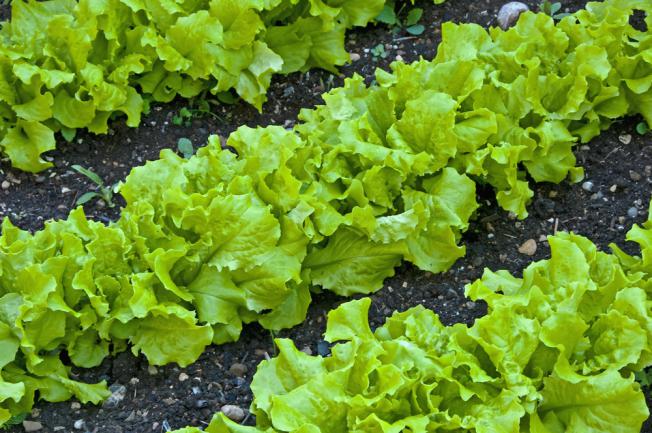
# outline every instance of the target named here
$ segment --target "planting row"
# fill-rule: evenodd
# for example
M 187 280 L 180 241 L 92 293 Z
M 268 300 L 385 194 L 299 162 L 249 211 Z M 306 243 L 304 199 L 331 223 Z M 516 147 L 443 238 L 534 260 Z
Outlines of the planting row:
M 272 75 L 321 68 L 332 71 L 349 60 L 344 44 L 345 30 L 355 26 L 365 26 L 383 11 L 384 0 L 210 0 L 167 2 L 163 1 L 91 0 L 23 0 L 12 2 L 12 20 L 3 24 L 0 33 L 0 151 L 9 157 L 13 166 L 25 171 L 38 172 L 52 165 L 41 158 L 41 154 L 55 148 L 55 132 L 59 131 L 71 141 L 77 128 L 85 128 L 94 133 L 107 133 L 109 119 L 121 115 L 127 115 L 127 126 L 139 126 L 141 115 L 152 101 L 167 102 L 178 96 L 190 98 L 209 91 L 223 102 L 233 99 L 232 91 L 261 110 Z
M 145 354 L 151 364 L 193 363 L 208 344 L 237 340 L 243 324 L 254 321 L 271 330 L 289 327 L 304 321 L 312 290 L 327 289 L 341 295 L 376 291 L 403 259 L 425 270 L 441 273 L 465 253 L 457 243 L 477 206 L 475 194 L 476 181 L 495 186 L 500 205 L 524 218 L 531 192 L 525 179 L 560 182 L 569 174 L 580 177 L 571 148 L 577 137 L 588 141 L 617 117 L 639 112 L 652 121 L 649 87 L 652 83 L 649 56 L 651 36 L 632 27 L 628 20 L 635 7 L 646 9 L 650 26 L 650 3 L 614 0 L 594 4 L 556 24 L 548 15 L 527 13 L 510 31 L 485 30 L 475 25 L 446 24 L 436 60 L 408 65 L 395 63 L 393 72 L 378 71 L 376 84 L 367 88 L 358 76 L 324 97 L 327 105 L 301 113 L 302 122 L 293 131 L 277 127 L 237 130 L 227 142 L 236 153 L 222 149 L 216 136 L 189 161 L 165 150 L 159 160 L 133 170 L 120 189 L 127 203 L 118 221 L 107 226 L 87 220 L 79 208 L 65 221 L 52 222 L 34 235 L 18 229 L 5 219 L 0 240 L 0 343 L 5 348 L 0 359 L 0 423 L 31 409 L 36 390 L 41 399 L 58 402 L 74 396 L 84 402 L 97 402 L 108 395 L 104 384 L 88 385 L 71 380 L 59 354 L 65 349 L 72 363 L 83 368 L 98 365 L 106 355 L 128 349 Z
M 219 96 L 231 90 L 260 109 L 273 74 L 285 74 L 314 67 L 332 70 L 350 59 L 344 48 L 344 34 L 347 28 L 366 24 L 382 11 L 384 0 L 320 1 L 203 0 L 181 2 L 108 0 L 97 1 L 51 0 L 40 2 L 31 0 L 12 2 L 12 20 L 4 24 L 0 33 L 0 88 L 0 146 L 15 167 L 28 171 L 40 171 L 52 165 L 40 159 L 40 154 L 55 147 L 54 131 L 60 131 L 71 139 L 76 128 L 86 128 L 95 133 L 107 133 L 109 117 L 126 113 L 128 126 L 138 126 L 141 114 L 150 101 L 170 101 L 178 95 L 187 98 L 209 91 Z
M 634 227 L 627 237 L 640 245 L 643 257 L 632 257 L 614 247 L 613 255 L 601 252 L 586 238 L 564 233 L 549 237 L 552 258 L 529 265 L 519 279 L 503 271 L 485 271 L 483 278 L 466 287 L 468 297 L 488 303 L 488 314 L 471 325 L 443 326 L 435 313 L 420 306 L 392 316 L 373 333 L 366 320 L 370 299 L 349 302 L 330 312 L 325 339 L 334 344 L 329 357 L 311 356 L 302 352 L 288 340 L 276 340 L 280 355 L 259 365 L 251 386 L 255 397 L 251 409 L 258 427 L 242 427 L 219 413 L 205 432 L 263 433 L 286 432 L 300 433 L 353 432 L 437 432 L 520 433 L 583 432 L 638 433 L 649 415 L 644 396 L 633 374 L 652 364 L 652 205 L 650 218 L 644 227 Z M 185 428 L 175 433 L 201 433 L 197 428 Z

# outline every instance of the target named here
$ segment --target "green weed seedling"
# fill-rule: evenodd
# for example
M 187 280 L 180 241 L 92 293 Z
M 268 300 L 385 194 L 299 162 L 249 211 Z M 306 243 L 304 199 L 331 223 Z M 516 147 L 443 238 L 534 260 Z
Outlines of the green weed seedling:
M 115 203 L 113 201 L 114 195 L 117 191 L 118 184 L 111 186 L 107 186 L 101 177 L 94 172 L 79 165 L 73 165 L 72 168 L 76 171 L 85 176 L 98 186 L 98 191 L 90 191 L 83 194 L 77 199 L 76 204 L 78 205 L 82 205 L 95 198 L 102 199 L 111 208 L 115 207 Z
M 642 121 L 643 122 L 638 123 L 635 129 L 636 129 L 636 132 L 640 135 L 644 135 L 651 131 L 650 130 L 650 129 L 646 122 Z
M 180 109 L 179 112 L 172 117 L 172 125 L 190 127 L 193 119 L 207 117 L 211 117 L 222 122 L 222 118 L 210 110 L 212 105 L 229 104 L 234 104 L 237 100 L 230 92 L 223 92 L 217 95 L 216 94 L 216 99 L 207 98 L 206 92 L 201 94 L 201 95 L 194 99 L 190 100 L 188 105 Z
M 172 119 L 172 123 L 177 126 L 185 126 L 189 127 L 191 123 L 193 117 L 191 112 L 189 108 L 183 106 L 178 113 L 174 115 Z
M 552 2 L 549 0 L 544 0 L 539 6 L 540 11 L 550 16 L 555 20 L 560 20 L 571 14 L 559 11 L 561 10 L 562 6 L 561 2 Z
M 177 147 L 178 151 L 184 156 L 184 158 L 188 159 L 193 156 L 194 152 L 194 148 L 191 140 L 185 137 L 183 137 L 178 140 Z
M 384 44 L 378 44 L 370 50 L 371 53 L 373 57 L 377 60 L 381 58 L 384 59 L 388 57 L 388 54 L 386 50 Z
M 376 19 L 376 21 L 389 25 L 396 36 L 402 29 L 408 33 L 415 36 L 421 35 L 425 31 L 425 27 L 419 23 L 424 11 L 420 8 L 411 8 L 404 17 L 403 14 L 406 5 L 401 6 L 397 13 L 394 9 L 394 4 L 390 2 L 384 8 L 380 15 Z

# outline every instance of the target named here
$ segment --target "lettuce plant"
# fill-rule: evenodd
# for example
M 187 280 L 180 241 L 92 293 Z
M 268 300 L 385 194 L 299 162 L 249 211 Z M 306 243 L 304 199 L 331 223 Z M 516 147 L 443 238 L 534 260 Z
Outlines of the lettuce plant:
M 251 386 L 255 397 L 250 411 L 256 416 L 257 427 L 240 426 L 219 413 L 205 431 L 209 433 L 342 432 L 437 432 L 518 433 L 587 432 L 638 433 L 649 414 L 643 393 L 633 374 L 652 363 L 652 205 L 650 219 L 644 227 L 635 227 L 627 237 L 641 246 L 642 257 L 630 257 L 615 247 L 614 255 L 601 252 L 585 237 L 564 233 L 549 237 L 552 258 L 529 265 L 520 279 L 504 271 L 486 271 L 482 278 L 466 287 L 469 298 L 487 302 L 489 312 L 470 326 L 459 324 L 444 327 L 435 313 L 421 306 L 390 316 L 384 325 L 372 332 L 367 321 L 370 298 L 346 303 L 330 313 L 325 338 L 334 345 L 328 357 L 306 355 L 285 338 L 276 341 L 280 355 L 259 365 Z M 198 433 L 198 428 L 185 428 L 176 433 Z
M 366 24 L 382 10 L 383 0 L 198 0 L 161 1 L 93 0 L 21 0 L 12 3 L 12 20 L 4 23 L 0 31 L 0 150 L 9 157 L 14 167 L 35 173 L 52 165 L 40 158 L 41 154 L 55 147 L 54 132 L 60 131 L 67 137 L 74 136 L 75 129 L 85 128 L 94 133 L 107 133 L 107 120 L 118 115 L 126 115 L 128 126 L 138 126 L 143 109 L 152 101 L 167 102 L 178 96 L 189 98 L 206 91 L 217 94 L 233 90 L 246 101 L 261 109 L 273 74 L 284 74 L 316 67 L 332 70 L 350 59 L 344 48 L 345 29 Z
M 325 105 L 314 110 L 304 110 L 300 117 L 305 121 L 296 128 L 306 140 L 321 148 L 348 153 L 363 161 L 381 160 L 384 152 L 399 151 L 429 156 L 428 171 L 451 167 L 479 182 L 489 184 L 496 190 L 498 204 L 521 217 L 527 216 L 526 206 L 533 195 L 527 180 L 558 183 L 567 178 L 578 181 L 584 173 L 577 166 L 572 150 L 577 141 L 587 142 L 609 126 L 613 120 L 626 115 L 642 114 L 648 123 L 652 122 L 651 88 L 652 68 L 648 52 L 652 34 L 634 29 L 627 22 L 634 9 L 647 11 L 647 25 L 652 26 L 652 9 L 649 2 L 620 0 L 588 4 L 585 9 L 556 23 L 546 14 L 525 13 L 515 27 L 505 32 L 495 27 L 488 32 L 479 25 L 444 23 L 437 57 L 432 61 L 422 60 L 413 64 L 393 63 L 391 72 L 377 70 L 375 85 L 367 87 L 360 76 L 348 80 L 343 88 L 336 89 L 324 96 Z M 356 172 L 343 164 L 328 169 L 337 171 L 342 180 Z

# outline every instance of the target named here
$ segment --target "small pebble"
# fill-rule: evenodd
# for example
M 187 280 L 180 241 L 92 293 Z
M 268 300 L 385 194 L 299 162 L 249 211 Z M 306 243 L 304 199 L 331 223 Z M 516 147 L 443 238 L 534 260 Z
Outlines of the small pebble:
M 11 185 L 10 181 L 4 180 L 1 185 L 2 189 L 8 189 Z
M 239 422 L 243 420 L 245 416 L 245 413 L 243 409 L 237 406 L 233 405 L 226 405 L 221 407 L 221 412 L 227 417 L 235 422 Z
M 80 420 L 76 420 L 73 425 L 74 429 L 79 430 L 81 430 L 85 428 L 85 421 L 82 419 L 78 419 Z
M 627 145 L 631 143 L 632 139 L 632 138 L 631 134 L 624 134 L 620 136 L 619 137 L 619 141 L 624 144 Z
M 630 218 L 636 218 L 638 215 L 638 210 L 636 207 L 632 207 L 628 209 L 627 214 Z
M 114 384 L 109 387 L 109 391 L 113 394 L 103 403 L 103 407 L 108 408 L 114 408 L 118 406 L 122 401 L 125 397 L 127 392 L 127 388 L 120 384 Z
M 515 24 L 522 13 L 529 11 L 529 7 L 525 4 L 521 2 L 509 2 L 502 6 L 498 13 L 497 17 L 497 21 L 500 26 L 503 30 L 507 30 Z
M 520 246 L 518 250 L 519 252 L 520 253 L 525 255 L 532 256 L 536 253 L 537 249 L 537 244 L 535 240 L 533 239 L 529 239 Z
M 181 382 L 183 382 L 189 379 L 189 376 L 185 373 L 183 372 L 179 374 L 178 380 Z
M 135 411 L 131 411 L 127 418 L 125 418 L 125 422 L 129 422 L 130 423 L 135 421 L 136 419 L 136 413 Z
M 22 423 L 25 432 L 35 432 L 41 430 L 43 427 L 41 423 L 36 421 L 29 421 L 27 420 Z
M 71 405 L 71 409 L 74 411 L 81 409 L 81 404 L 78 402 L 72 402 Z
M 158 374 L 158 370 L 155 366 L 150 365 L 147 369 L 149 375 L 154 375 Z
M 642 177 L 638 172 L 631 170 L 630 169 L 629 174 L 631 180 L 636 182 L 640 181 Z
M 67 187 L 62 187 L 61 192 L 63 194 L 67 193 L 71 191 L 71 189 Z
M 609 188 L 609 190 L 610 192 L 615 193 L 617 190 L 618 186 L 615 184 L 613 185 Z
M 590 192 L 593 190 L 594 186 L 594 185 L 591 181 L 587 181 L 582 184 L 582 189 L 583 189 L 588 192 Z
M 350 53 L 350 58 L 352 62 L 356 62 L 356 61 L 360 60 L 361 56 L 357 53 Z
M 247 371 L 248 370 L 246 365 L 239 363 L 234 363 L 229 369 L 229 373 L 237 377 L 243 377 Z

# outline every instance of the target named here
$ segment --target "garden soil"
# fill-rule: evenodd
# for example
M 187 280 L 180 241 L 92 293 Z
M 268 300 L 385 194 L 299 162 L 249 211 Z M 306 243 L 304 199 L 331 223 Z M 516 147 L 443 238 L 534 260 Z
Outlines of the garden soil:
M 203 144 L 211 133 L 226 136 L 240 125 L 259 126 L 277 124 L 292 127 L 300 110 L 322 103 L 320 95 L 356 72 L 371 82 L 376 67 L 386 68 L 395 59 L 407 61 L 434 57 L 444 21 L 473 22 L 486 26 L 494 25 L 502 0 L 450 0 L 447 4 L 436 6 L 426 1 L 416 2 L 424 11 L 425 33 L 417 37 L 379 25 L 349 33 L 347 45 L 355 60 L 336 76 L 319 70 L 275 78 L 262 114 L 243 103 L 213 107 L 211 115 L 197 116 L 186 125 L 175 126 L 173 119 L 188 102 L 180 100 L 170 104 L 154 106 L 137 130 L 126 127 L 123 121 L 115 121 L 108 135 L 96 136 L 80 132 L 71 144 L 60 140 L 59 149 L 49 154 L 56 167 L 37 175 L 12 170 L 5 161 L 0 168 L 0 217 L 8 217 L 20 228 L 39 230 L 47 219 L 66 217 L 80 195 L 95 188 L 88 180 L 70 168 L 74 163 L 92 169 L 111 185 L 124 179 L 131 168 L 157 158 L 161 148 L 175 149 L 179 138 L 188 137 L 196 147 Z M 647 219 L 647 206 L 652 194 L 652 135 L 640 136 L 634 130 L 640 119 L 624 119 L 590 143 L 577 148 L 578 163 L 586 169 L 585 184 L 537 185 L 528 220 L 518 221 L 497 207 L 491 191 L 479 189 L 479 202 L 484 205 L 461 242 L 467 246 L 467 255 L 445 274 L 433 275 L 404 264 L 373 298 L 370 319 L 373 326 L 379 326 L 392 311 L 423 305 L 437 312 L 444 323 L 471 323 L 487 311 L 484 305 L 464 298 L 464 285 L 480 277 L 484 268 L 509 270 L 518 275 L 532 261 L 549 257 L 549 247 L 544 237 L 563 230 L 588 236 L 604 251 L 612 241 L 633 252 L 623 241 L 628 228 Z M 97 369 L 74 369 L 76 379 L 91 382 L 106 380 L 117 393 L 111 403 L 100 406 L 82 405 L 74 400 L 61 403 L 38 403 L 27 420 L 40 423 L 42 433 L 132 433 L 161 432 L 186 426 L 206 426 L 213 414 L 228 404 L 244 409 L 244 424 L 254 425 L 255 419 L 247 413 L 252 397 L 249 386 L 258 362 L 275 355 L 271 334 L 257 325 L 248 325 L 237 343 L 209 348 L 195 364 L 183 369 L 175 365 L 150 368 L 144 358 L 125 353 L 107 359 Z M 306 323 L 277 336 L 291 338 L 304 352 L 326 355 L 330 347 L 322 340 L 327 312 L 346 300 L 328 293 L 314 294 Z M 97 201 L 85 205 L 89 217 L 106 222 L 117 219 L 121 202 L 118 197 L 113 204 Z M 562 2 L 569 12 L 583 6 L 585 1 L 573 0 Z M 524 243 L 536 246 L 536 251 L 518 252 Z M 9 428 L 10 433 L 24 432 L 22 425 Z M 0 16 L 6 19 L 10 11 L 3 5 Z M 652 433 L 652 423 L 647 423 L 642 432 Z M 529 1 L 530 7 L 536 10 L 538 1 Z M 385 57 L 375 48 L 382 43 Z

